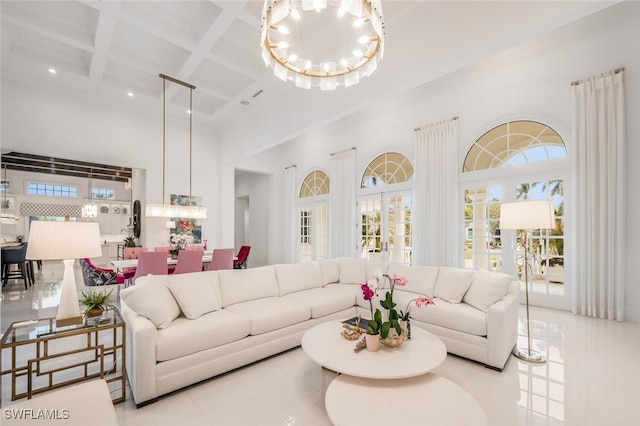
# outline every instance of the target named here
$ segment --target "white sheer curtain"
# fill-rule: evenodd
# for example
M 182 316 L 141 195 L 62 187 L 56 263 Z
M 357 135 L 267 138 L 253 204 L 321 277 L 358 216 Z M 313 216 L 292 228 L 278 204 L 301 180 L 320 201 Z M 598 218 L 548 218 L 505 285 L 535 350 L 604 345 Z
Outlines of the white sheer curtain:
M 356 225 L 355 214 L 355 190 L 356 186 L 355 167 L 355 149 L 350 149 L 343 151 L 331 154 L 331 165 L 330 214 L 330 257 L 352 257 L 353 253 L 354 233 Z
M 572 84 L 573 117 L 572 128 L 574 153 L 573 158 L 576 203 L 575 214 L 575 265 L 574 274 L 576 283 L 572 301 L 572 312 L 578 314 L 620 321 L 624 320 L 625 248 L 625 213 L 626 209 L 625 194 L 625 155 L 626 147 L 623 72 L 619 70 L 603 75 Z
M 297 192 L 296 189 L 296 165 L 285 168 L 283 199 L 283 234 L 284 242 L 283 259 L 285 263 L 293 263 L 296 261 L 295 256 L 295 246 L 297 225 L 295 208 Z
M 453 118 L 416 129 L 416 137 L 413 212 L 413 264 L 418 265 L 445 266 L 455 266 L 459 265 L 458 252 L 459 239 L 458 166 L 457 156 L 458 136 L 458 120 Z

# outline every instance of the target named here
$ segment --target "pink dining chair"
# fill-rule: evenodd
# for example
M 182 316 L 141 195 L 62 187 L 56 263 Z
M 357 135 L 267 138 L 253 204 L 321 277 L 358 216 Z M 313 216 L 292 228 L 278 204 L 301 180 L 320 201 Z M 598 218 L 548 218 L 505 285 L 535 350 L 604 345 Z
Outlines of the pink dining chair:
M 138 265 L 133 280 L 134 285 L 139 277 L 151 274 L 154 275 L 168 275 L 167 257 L 164 252 L 157 252 L 142 252 L 139 254 Z
M 218 270 L 233 269 L 234 248 L 229 249 L 214 249 L 212 254 L 212 258 L 209 270 Z
M 148 251 L 148 247 L 125 247 L 124 252 L 124 259 L 127 260 L 139 259 L 139 253 Z M 126 282 L 130 280 L 134 277 L 136 270 L 135 266 L 131 268 L 123 268 L 123 275 Z
M 203 270 L 203 262 L 202 258 L 204 254 L 204 250 L 181 250 L 178 254 L 177 264 L 176 265 L 173 274 L 189 273 L 194 272 L 198 272 Z
M 189 251 L 203 251 L 203 253 L 205 249 L 204 248 L 202 245 L 188 245 L 187 247 L 186 245 L 186 250 Z
M 154 250 L 156 252 L 163 252 L 168 257 L 170 257 L 170 253 L 169 253 L 171 248 L 168 246 L 158 246 L 160 247 L 155 247 Z

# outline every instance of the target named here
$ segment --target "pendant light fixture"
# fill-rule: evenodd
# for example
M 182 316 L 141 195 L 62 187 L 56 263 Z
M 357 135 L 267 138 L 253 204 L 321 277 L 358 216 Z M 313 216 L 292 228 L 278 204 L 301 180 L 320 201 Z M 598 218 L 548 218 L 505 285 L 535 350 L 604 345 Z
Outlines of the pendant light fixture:
M 199 206 L 193 205 L 192 196 L 192 122 L 193 113 L 192 100 L 193 91 L 196 87 L 188 83 L 184 82 L 163 74 L 158 75 L 163 81 L 163 88 L 162 133 L 163 155 L 162 190 L 162 204 L 147 204 L 146 209 L 146 216 L 153 217 L 172 217 L 202 219 L 206 218 L 206 208 Z M 165 203 L 166 156 L 166 80 L 183 86 L 189 88 L 189 205 L 185 206 L 175 205 Z M 166 226 L 172 221 L 167 221 L 165 225 Z
M 83 218 L 87 218 L 92 219 L 96 218 L 98 213 L 98 209 L 97 204 L 93 203 L 92 182 L 92 169 L 90 169 L 89 174 L 89 201 L 83 205 L 81 215 Z
M 307 89 L 318 87 L 322 90 L 334 90 L 339 86 L 348 87 L 359 83 L 361 77 L 369 76 L 376 70 L 378 62 L 383 58 L 385 29 L 381 0 L 265 0 L 262 14 L 261 35 L 260 41 L 264 63 L 274 71 L 275 76 L 285 81 L 293 81 L 299 87 Z

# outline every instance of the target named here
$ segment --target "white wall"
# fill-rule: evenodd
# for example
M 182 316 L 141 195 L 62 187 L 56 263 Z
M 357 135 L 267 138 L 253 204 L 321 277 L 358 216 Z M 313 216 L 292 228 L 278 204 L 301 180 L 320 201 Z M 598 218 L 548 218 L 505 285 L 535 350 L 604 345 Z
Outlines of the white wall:
M 255 151 L 254 141 L 234 141 L 234 148 L 223 151 L 223 168 L 236 167 L 273 174 L 276 189 L 287 165 L 297 164 L 299 184 L 306 171 L 317 168 L 329 170 L 329 153 L 353 146 L 357 147 L 358 175 L 370 160 L 384 150 L 398 150 L 413 157 L 414 128 L 454 116 L 459 116 L 459 150 L 460 165 L 473 142 L 487 130 L 504 121 L 524 117 L 541 119 L 556 127 L 567 139 L 571 156 L 570 134 L 571 108 L 570 85 L 572 81 L 625 66 L 628 155 L 627 173 L 628 191 L 628 212 L 640 211 L 633 183 L 640 181 L 640 169 L 635 163 L 640 157 L 640 123 L 634 118 L 640 116 L 640 57 L 637 46 L 640 35 L 640 2 L 625 2 L 563 29 L 539 41 L 499 56 L 385 102 L 293 139 L 267 152 L 253 155 L 245 154 Z M 640 247 L 629 237 L 626 262 L 626 318 L 640 321 L 640 288 L 636 278 L 635 261 L 640 255 Z M 274 263 L 282 261 L 282 235 L 273 223 L 269 239 L 270 247 L 280 247 L 271 253 Z M 222 203 L 232 201 L 232 173 L 222 170 Z M 282 194 L 274 190 L 273 206 L 282 205 Z M 628 229 L 633 229 L 635 218 L 629 213 L 627 220 Z M 332 185 L 350 184 L 331 181 Z
M 238 241 L 235 248 L 236 254 L 241 245 L 250 245 L 251 249 L 248 262 L 249 267 L 263 266 L 271 263 L 269 242 L 270 242 L 271 182 L 270 176 L 258 173 L 239 173 L 236 178 L 235 189 L 236 200 L 235 204 L 236 218 L 236 230 L 240 226 L 244 226 L 245 202 L 239 200 L 248 201 L 248 208 L 249 221 L 247 229 L 243 231 L 245 241 Z
M 135 98 L 126 100 L 117 105 L 98 101 L 80 93 L 74 94 L 58 92 L 55 88 L 26 86 L 20 81 L 2 81 L 2 149 L 107 164 L 124 166 L 146 170 L 145 189 L 146 201 L 154 203 L 162 202 L 162 100 L 157 100 L 157 110 L 152 114 L 146 114 L 128 102 L 135 102 Z M 203 238 L 207 238 L 211 247 L 219 246 L 221 241 L 221 227 L 220 216 L 215 213 L 219 192 L 218 145 L 216 136 L 195 110 L 193 132 L 193 175 L 192 194 L 202 196 L 204 205 L 210 207 L 209 217 L 203 221 Z M 189 156 L 188 119 L 183 116 L 167 116 L 165 202 L 169 203 L 169 193 L 189 194 Z M 165 219 L 143 218 L 142 222 L 144 238 L 140 243 L 150 246 L 158 245 L 168 237 L 168 231 L 163 228 Z M 144 198 L 142 209 L 144 215 Z

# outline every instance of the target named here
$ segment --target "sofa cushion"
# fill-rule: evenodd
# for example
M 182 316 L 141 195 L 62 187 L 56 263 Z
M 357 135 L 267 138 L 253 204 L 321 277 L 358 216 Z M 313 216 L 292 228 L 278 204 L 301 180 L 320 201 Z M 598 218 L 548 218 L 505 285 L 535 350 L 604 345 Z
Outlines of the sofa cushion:
M 279 295 L 283 296 L 287 294 L 303 290 L 322 287 L 322 278 L 318 262 L 302 262 L 304 263 L 284 264 L 275 265 L 276 276 L 279 289 Z
M 180 314 L 180 308 L 169 289 L 167 285 L 168 279 L 167 275 L 149 275 L 138 278 L 135 285 L 122 290 L 119 295 L 132 310 L 148 319 L 159 329 L 163 329 L 169 326 L 173 320 L 177 318 Z
M 311 318 L 318 318 L 347 309 L 354 306 L 354 300 L 353 296 L 346 292 L 335 289 L 327 288 L 314 288 L 288 294 L 284 297 L 288 299 L 297 301 L 309 305 L 311 309 Z
M 439 267 L 425 266 L 413 266 L 393 263 L 389 265 L 388 272 L 390 276 L 396 275 L 399 277 L 406 277 L 408 281 L 406 286 L 402 287 L 402 290 L 430 297 L 435 297 L 435 288 L 439 270 Z
M 311 319 L 311 310 L 310 305 L 296 301 L 278 297 L 268 297 L 259 299 L 243 302 L 228 306 L 225 309 L 243 316 L 250 320 L 251 329 L 250 334 L 255 335 L 261 334 L 276 330 Z
M 250 333 L 250 322 L 248 318 L 225 310 L 217 310 L 203 315 L 193 321 L 181 316 L 172 322 L 171 327 L 157 331 L 156 361 L 164 361 L 177 358 L 242 339 Z
M 362 284 L 366 282 L 367 278 L 367 262 L 359 259 L 348 259 L 340 259 L 340 278 L 339 282 L 342 284 Z
M 436 297 L 446 300 L 451 303 L 460 303 L 469 287 L 476 271 L 450 267 L 440 267 L 439 270 L 435 288 L 435 297 Z
M 217 271 L 200 272 L 171 275 L 168 279 L 168 287 L 183 313 L 187 318 L 192 320 L 198 318 L 206 313 L 221 309 L 221 304 L 218 285 L 218 275 Z
M 332 283 L 338 283 L 340 280 L 340 264 L 338 260 L 332 260 L 324 259 L 318 261 L 321 270 L 322 282 L 323 286 Z
M 218 271 L 222 306 L 224 307 L 246 301 L 268 297 L 277 297 L 279 292 L 274 266 L 264 266 L 262 267 L 246 269 L 222 270 Z
M 419 308 L 411 307 L 411 318 L 423 322 L 454 330 L 479 336 L 487 336 L 487 314 L 469 305 L 462 303 L 450 303 L 442 299 L 434 299 L 435 305 L 431 305 Z M 401 309 L 405 309 L 403 305 Z
M 513 276 L 498 272 L 493 272 L 483 269 L 476 272 L 469 288 L 463 298 L 464 302 L 487 313 L 489 307 L 505 296 L 511 283 L 513 280 Z

